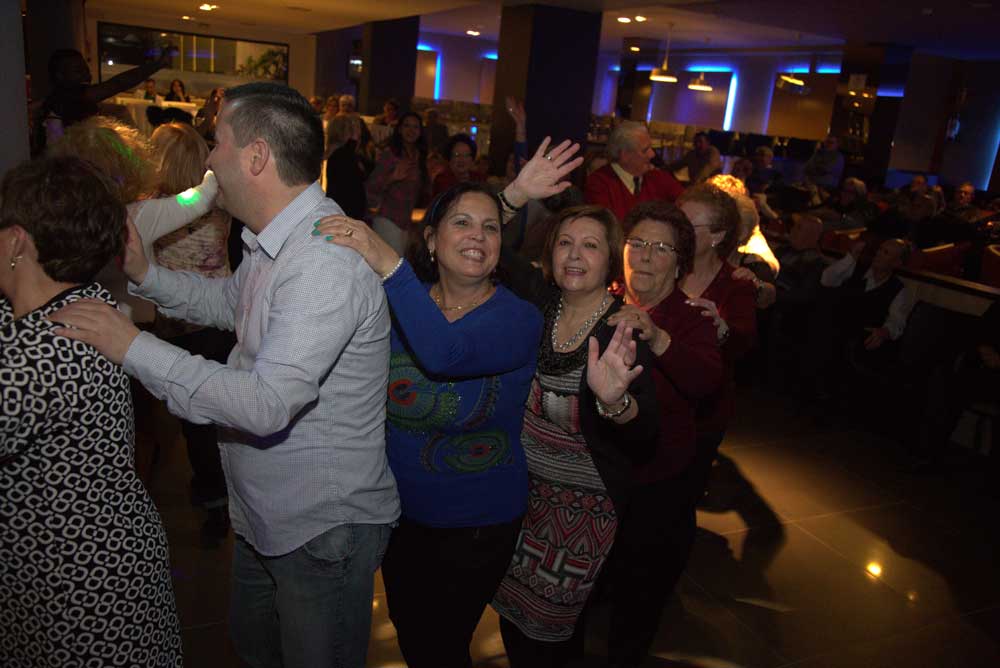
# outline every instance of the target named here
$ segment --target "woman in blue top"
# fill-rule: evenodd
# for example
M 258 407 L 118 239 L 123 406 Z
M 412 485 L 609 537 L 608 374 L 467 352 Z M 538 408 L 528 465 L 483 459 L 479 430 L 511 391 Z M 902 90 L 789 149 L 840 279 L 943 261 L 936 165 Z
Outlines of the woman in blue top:
M 388 450 L 404 513 L 381 565 L 389 610 L 405 660 L 411 668 L 465 668 L 471 665 L 468 643 L 509 564 L 527 502 L 527 467 L 520 437 L 525 401 L 534 372 L 543 319 L 537 309 L 494 281 L 500 253 L 502 222 L 529 199 L 547 197 L 569 186 L 559 180 L 579 164 L 567 142 L 546 155 L 548 140 L 498 198 L 480 184 L 460 184 L 442 194 L 430 207 L 406 261 L 364 224 L 341 215 L 323 219 L 315 232 L 359 252 L 382 278 L 393 316 L 387 419 Z

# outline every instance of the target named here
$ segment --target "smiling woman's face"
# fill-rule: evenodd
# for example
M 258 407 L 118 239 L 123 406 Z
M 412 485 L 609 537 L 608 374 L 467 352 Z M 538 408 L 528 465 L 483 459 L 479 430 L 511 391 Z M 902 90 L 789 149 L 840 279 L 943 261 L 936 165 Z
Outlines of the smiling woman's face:
M 461 196 L 452 206 L 435 230 L 429 230 L 427 239 L 428 247 L 436 256 L 439 273 L 447 279 L 458 280 L 466 283 L 489 279 L 499 260 L 501 241 L 501 224 L 496 203 L 485 193 L 470 192 Z
M 605 288 L 609 269 L 609 256 L 610 250 L 604 226 L 595 219 L 588 217 L 580 217 L 563 222 L 553 246 L 552 265 L 553 280 L 562 291 L 583 293 Z

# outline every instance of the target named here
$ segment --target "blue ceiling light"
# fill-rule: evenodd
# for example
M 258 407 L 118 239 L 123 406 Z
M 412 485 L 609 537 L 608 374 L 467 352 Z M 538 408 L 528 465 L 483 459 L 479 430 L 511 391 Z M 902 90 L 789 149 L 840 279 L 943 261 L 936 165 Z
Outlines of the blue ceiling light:
M 417 48 L 418 51 L 434 51 L 437 50 L 433 47 L 429 45 L 422 43 L 418 43 Z
M 900 98 L 904 97 L 905 88 L 899 87 L 893 87 L 890 86 L 886 87 L 879 87 L 876 93 L 877 97 Z
M 841 74 L 841 65 L 824 65 L 822 66 L 818 66 L 816 70 L 817 74 Z
M 483 54 L 483 58 L 490 60 L 498 60 L 498 53 L 495 51 L 490 51 L 492 52 L 487 52 Z

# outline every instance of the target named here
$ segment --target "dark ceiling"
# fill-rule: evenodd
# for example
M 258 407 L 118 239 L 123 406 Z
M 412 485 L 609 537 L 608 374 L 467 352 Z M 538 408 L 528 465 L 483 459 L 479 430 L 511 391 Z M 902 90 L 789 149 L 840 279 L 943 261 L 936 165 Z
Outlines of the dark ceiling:
M 722 16 L 733 19 L 840 38 L 848 42 L 885 43 L 914 47 L 922 51 L 964 59 L 987 60 L 1000 60 L 1000 1 L 953 0 L 949 2 L 933 0 L 709 0 L 702 2 L 684 2 L 683 9 Z

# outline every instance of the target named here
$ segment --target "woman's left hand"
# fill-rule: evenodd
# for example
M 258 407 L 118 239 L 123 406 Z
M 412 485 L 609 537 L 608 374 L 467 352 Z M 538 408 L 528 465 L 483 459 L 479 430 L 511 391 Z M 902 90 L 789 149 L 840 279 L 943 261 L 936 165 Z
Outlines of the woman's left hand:
M 597 339 L 591 335 L 588 345 L 587 383 L 598 399 L 605 405 L 619 404 L 632 381 L 640 375 L 643 369 L 642 365 L 631 367 L 636 357 L 636 343 L 632 337 L 632 328 L 619 321 L 612 338 L 603 354 L 599 354 L 599 345 Z
M 689 298 L 686 303 L 701 309 L 702 316 L 711 318 L 717 330 L 717 338 L 722 339 L 728 331 L 728 325 L 725 320 L 721 317 L 716 304 L 710 300 L 702 298 Z
M 356 251 L 380 277 L 389 273 L 397 265 L 400 256 L 365 223 L 351 218 L 345 215 L 334 215 L 318 220 L 312 235 L 325 235 L 327 242 L 347 247 Z
M 542 199 L 561 192 L 570 186 L 570 182 L 561 179 L 582 164 L 583 157 L 571 159 L 579 150 L 580 145 L 566 140 L 549 151 L 551 138 L 546 137 L 534 155 L 521 169 L 516 178 L 504 191 L 505 195 L 510 203 L 517 207 L 523 206 L 530 199 Z

